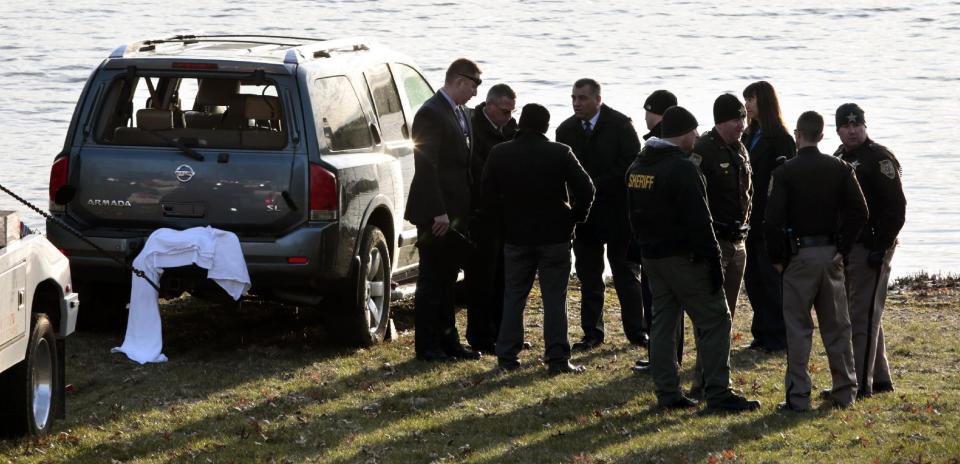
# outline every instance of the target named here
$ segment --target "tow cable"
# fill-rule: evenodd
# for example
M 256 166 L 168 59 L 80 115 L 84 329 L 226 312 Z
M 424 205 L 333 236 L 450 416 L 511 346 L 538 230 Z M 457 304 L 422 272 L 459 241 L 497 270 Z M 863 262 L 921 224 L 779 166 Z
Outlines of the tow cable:
M 7 188 L 2 184 L 0 184 L 0 189 L 12 197 L 16 200 L 76 237 L 102 254 L 108 257 L 123 267 L 123 268 L 146 281 L 159 293 L 161 292 L 159 285 L 146 276 L 144 272 L 133 267 L 128 263 L 113 256 L 106 250 L 96 244 L 86 237 L 80 232 L 68 224 L 46 212 L 16 194 Z

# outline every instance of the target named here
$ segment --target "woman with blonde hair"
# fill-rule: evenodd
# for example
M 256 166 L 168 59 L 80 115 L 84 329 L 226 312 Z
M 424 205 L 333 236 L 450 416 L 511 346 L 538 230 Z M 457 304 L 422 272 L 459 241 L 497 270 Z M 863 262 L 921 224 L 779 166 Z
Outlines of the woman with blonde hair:
M 796 144 L 783 121 L 778 96 L 772 85 L 764 80 L 747 85 L 743 92 L 749 122 L 741 140 L 748 150 L 752 172 L 753 190 L 751 227 L 746 241 L 747 259 L 744 276 L 744 286 L 754 312 L 751 328 L 753 340 L 749 348 L 770 352 L 783 351 L 786 347 L 785 329 L 782 309 L 782 292 L 779 272 L 774 269 L 766 249 L 763 233 L 764 213 L 767 202 L 768 188 L 772 171 L 785 160 L 796 155 Z

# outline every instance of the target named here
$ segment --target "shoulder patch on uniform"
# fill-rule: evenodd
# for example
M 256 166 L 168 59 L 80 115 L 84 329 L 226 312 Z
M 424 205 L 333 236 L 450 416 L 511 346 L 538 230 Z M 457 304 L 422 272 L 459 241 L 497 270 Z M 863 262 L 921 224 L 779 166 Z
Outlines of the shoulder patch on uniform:
M 892 161 L 888 159 L 879 161 L 880 172 L 888 178 L 893 179 L 896 177 L 896 169 Z
M 700 166 L 702 162 L 702 156 L 696 153 L 690 153 L 690 154 L 687 159 L 695 165 L 695 166 L 700 167 Z

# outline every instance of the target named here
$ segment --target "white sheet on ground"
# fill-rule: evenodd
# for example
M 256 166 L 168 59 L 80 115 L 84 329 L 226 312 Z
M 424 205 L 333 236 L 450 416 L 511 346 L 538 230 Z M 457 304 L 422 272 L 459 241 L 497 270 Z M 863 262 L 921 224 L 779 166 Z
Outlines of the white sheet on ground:
M 176 267 L 195 264 L 208 270 L 208 278 L 213 279 L 236 301 L 250 288 L 250 279 L 238 238 L 234 233 L 208 227 L 197 227 L 182 231 L 164 228 L 154 231 L 133 263 L 134 268 L 142 270 L 149 279 L 158 284 L 164 268 Z M 132 279 L 131 295 L 127 327 L 123 344 L 110 352 L 122 352 L 132 360 L 141 364 L 152 362 L 164 362 L 168 360 L 162 352 L 162 329 L 158 301 L 158 292 L 145 280 L 134 275 Z

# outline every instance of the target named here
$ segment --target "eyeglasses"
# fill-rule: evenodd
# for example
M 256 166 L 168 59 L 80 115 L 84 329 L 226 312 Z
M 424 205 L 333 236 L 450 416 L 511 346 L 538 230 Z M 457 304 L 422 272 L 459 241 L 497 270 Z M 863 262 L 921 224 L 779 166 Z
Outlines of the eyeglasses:
M 458 75 L 471 81 L 477 85 L 479 87 L 482 83 L 482 79 L 469 75 L 461 73 L 457 73 Z

